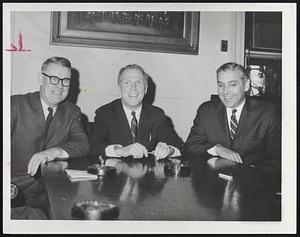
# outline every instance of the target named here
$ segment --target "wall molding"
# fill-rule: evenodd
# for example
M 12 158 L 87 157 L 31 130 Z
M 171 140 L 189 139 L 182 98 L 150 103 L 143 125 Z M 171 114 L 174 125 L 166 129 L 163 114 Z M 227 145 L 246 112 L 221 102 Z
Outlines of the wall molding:
M 245 61 L 245 56 L 244 58 L 245 50 L 245 12 L 230 12 L 229 15 L 229 28 L 228 37 L 229 43 L 228 41 L 229 49 L 228 60 L 231 61 L 235 62 L 239 64 L 244 65 Z

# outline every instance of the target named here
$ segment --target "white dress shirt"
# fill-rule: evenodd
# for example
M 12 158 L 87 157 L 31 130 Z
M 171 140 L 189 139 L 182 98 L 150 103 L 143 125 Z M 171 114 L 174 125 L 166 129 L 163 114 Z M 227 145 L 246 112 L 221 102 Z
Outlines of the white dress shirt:
M 123 105 L 123 103 L 122 103 L 124 111 L 126 115 L 128 122 L 129 126 L 131 126 L 131 121 L 133 117 L 131 113 L 134 112 L 135 112 L 135 116 L 138 122 L 139 125 L 139 123 L 141 112 L 142 106 L 140 106 L 137 110 L 131 111 L 133 110 L 130 110 Z
M 49 113 L 48 108 L 49 107 L 51 106 L 49 106 L 44 102 L 42 98 L 41 97 L 41 102 L 44 114 L 45 119 L 45 121 Z M 53 111 L 53 117 L 57 109 L 57 105 L 56 107 L 52 107 Z
M 118 144 L 111 144 L 113 145 L 109 145 L 105 148 L 105 152 L 106 156 L 113 157 L 120 157 L 115 153 L 115 149 L 114 151 L 115 146 L 121 146 L 122 148 L 122 145 Z M 132 114 L 130 114 L 134 111 L 128 109 L 128 107 L 127 109 L 123 103 L 122 104 L 123 108 L 126 115 L 128 121 L 129 127 L 131 126 Z M 134 112 L 137 120 L 139 125 L 139 123 L 141 112 L 142 106 L 141 106 L 136 110 Z M 174 153 L 169 157 L 179 156 L 181 155 L 180 151 L 176 147 L 169 145 L 174 148 Z
M 236 115 L 237 123 L 239 123 L 239 121 L 241 114 L 243 108 L 245 103 L 245 98 L 244 101 L 236 108 L 235 109 L 237 110 L 235 114 Z M 231 108 L 226 108 L 227 118 L 228 126 L 230 130 L 230 123 L 232 114 L 232 110 L 234 109 Z M 214 156 L 217 156 L 216 149 L 215 151 L 216 145 L 211 148 L 207 150 L 208 153 Z
M 236 115 L 237 123 L 239 123 L 240 116 L 244 105 L 245 104 L 245 100 L 236 108 L 235 109 L 237 110 L 235 114 Z M 231 108 L 226 108 L 227 116 L 228 126 L 230 129 L 230 123 L 232 114 L 232 110 L 234 109 Z

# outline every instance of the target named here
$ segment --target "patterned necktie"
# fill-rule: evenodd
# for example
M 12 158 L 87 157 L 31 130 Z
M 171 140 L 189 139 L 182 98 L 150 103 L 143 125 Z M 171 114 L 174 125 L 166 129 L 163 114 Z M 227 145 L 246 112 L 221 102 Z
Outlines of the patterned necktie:
M 133 117 L 131 121 L 131 129 L 132 139 L 133 143 L 135 143 L 137 134 L 137 129 L 138 125 L 137 120 L 135 116 L 135 112 L 133 111 L 131 114 Z
M 238 111 L 235 109 L 233 109 L 232 112 L 230 124 L 230 133 L 231 139 L 233 139 L 235 135 L 237 128 L 238 123 L 237 122 L 236 114 L 234 114 Z

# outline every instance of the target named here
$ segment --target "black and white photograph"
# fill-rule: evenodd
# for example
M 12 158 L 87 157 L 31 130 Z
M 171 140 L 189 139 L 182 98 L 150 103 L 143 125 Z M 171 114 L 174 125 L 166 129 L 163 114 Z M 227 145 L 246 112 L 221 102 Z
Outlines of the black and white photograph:
M 271 234 L 296 233 L 296 3 L 290 3 L 96 3 L 3 3 L 3 232 L 7 234 L 217 234 Z

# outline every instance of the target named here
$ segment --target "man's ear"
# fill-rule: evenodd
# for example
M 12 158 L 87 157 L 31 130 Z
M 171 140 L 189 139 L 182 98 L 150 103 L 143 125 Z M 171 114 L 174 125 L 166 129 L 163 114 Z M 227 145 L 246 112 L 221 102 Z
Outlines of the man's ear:
M 245 92 L 249 91 L 250 87 L 250 80 L 248 77 L 244 79 L 244 90 Z
M 38 85 L 42 85 L 43 80 L 43 76 L 40 72 L 38 76 L 38 77 L 37 81 L 38 79 Z

